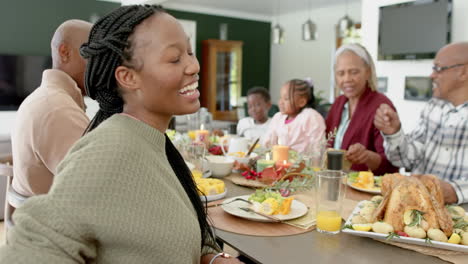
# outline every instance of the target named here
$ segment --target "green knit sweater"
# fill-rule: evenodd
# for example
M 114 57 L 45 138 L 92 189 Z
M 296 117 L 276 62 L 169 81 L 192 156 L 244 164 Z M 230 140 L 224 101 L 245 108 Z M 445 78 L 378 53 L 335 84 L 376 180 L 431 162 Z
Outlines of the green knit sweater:
M 123 115 L 114 115 L 76 143 L 61 164 L 49 194 L 30 198 L 14 215 L 15 227 L 8 232 L 9 245 L 0 248 L 0 263 L 140 263 L 199 263 L 201 255 L 212 252 L 208 246 L 201 248 L 201 234 L 195 211 L 188 197 L 168 161 L 165 151 L 165 138 L 164 134 L 142 122 Z

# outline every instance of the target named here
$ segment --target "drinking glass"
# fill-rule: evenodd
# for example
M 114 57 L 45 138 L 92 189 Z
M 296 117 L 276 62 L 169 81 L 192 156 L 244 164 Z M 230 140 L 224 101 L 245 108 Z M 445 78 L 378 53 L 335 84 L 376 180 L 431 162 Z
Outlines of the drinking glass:
M 329 234 L 336 234 L 340 232 L 342 219 L 341 216 L 343 201 L 345 195 L 346 185 L 346 173 L 335 170 L 324 170 L 316 173 L 316 215 L 317 231 Z
M 190 144 L 186 145 L 185 152 L 185 157 L 186 161 L 191 163 L 195 166 L 194 170 L 198 171 L 199 173 L 203 173 L 204 171 L 204 162 L 206 150 L 204 143 L 200 143 L 195 142 Z

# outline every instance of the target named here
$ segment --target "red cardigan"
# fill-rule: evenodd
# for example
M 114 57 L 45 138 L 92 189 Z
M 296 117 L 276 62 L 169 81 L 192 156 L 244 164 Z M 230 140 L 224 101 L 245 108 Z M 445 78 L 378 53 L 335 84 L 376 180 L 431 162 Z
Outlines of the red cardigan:
M 379 167 L 373 171 L 375 175 L 382 175 L 385 173 L 395 172 L 399 169 L 393 166 L 388 160 L 384 152 L 383 143 L 383 138 L 379 130 L 375 127 L 373 123 L 376 110 L 381 104 L 386 103 L 395 109 L 391 101 L 384 95 L 378 92 L 373 91 L 369 88 L 367 88 L 360 98 L 355 111 L 343 138 L 341 148 L 347 150 L 352 145 L 356 143 L 360 143 L 368 149 L 377 153 L 381 156 L 382 161 Z M 341 121 L 342 112 L 345 104 L 348 100 L 344 95 L 340 95 L 335 101 L 331 107 L 326 120 L 326 128 L 327 134 L 335 129 L 338 129 Z M 357 171 L 366 171 L 370 169 L 364 164 L 353 164 L 351 169 Z M 328 143 L 333 146 L 335 140 L 332 140 Z

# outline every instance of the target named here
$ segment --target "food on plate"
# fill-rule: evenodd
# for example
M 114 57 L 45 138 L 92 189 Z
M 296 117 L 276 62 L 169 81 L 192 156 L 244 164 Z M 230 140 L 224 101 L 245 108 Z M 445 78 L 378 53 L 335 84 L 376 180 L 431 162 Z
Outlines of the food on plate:
M 359 231 L 370 231 L 372 229 L 372 225 L 370 224 L 353 224 L 352 226 L 354 230 Z
M 211 195 L 215 195 L 219 194 L 224 193 L 225 189 L 225 185 L 223 181 L 218 179 L 202 178 L 195 178 L 195 182 L 199 191 L 199 194 L 208 196 Z
M 383 196 L 379 195 L 375 195 L 377 196 L 373 196 L 371 199 L 371 201 L 377 204 L 381 204 L 379 203 L 383 200 Z
M 372 217 L 374 212 L 377 207 L 377 204 L 374 202 L 368 201 L 366 201 L 362 203 L 362 207 L 359 213 L 360 216 L 364 218 L 366 222 L 364 223 L 372 223 Z
M 462 233 L 461 235 L 462 241 L 461 239 L 461 244 L 466 245 L 468 245 L 468 233 L 464 232 L 466 233 Z
M 370 189 L 374 188 L 374 176 L 372 172 L 370 171 L 360 171 L 358 175 L 356 180 L 352 185 L 356 187 L 366 189 Z
M 252 209 L 255 211 L 270 215 L 279 214 L 286 215 L 290 213 L 292 202 L 295 199 L 292 197 L 284 198 L 279 192 L 271 191 L 260 190 L 256 190 L 256 192 L 251 195 L 248 199 L 249 201 L 253 202 Z
M 409 214 L 411 219 L 407 220 L 412 226 L 423 226 L 423 220 L 427 222 L 429 229 L 441 229 L 447 237 L 453 233 L 453 221 L 448 211 L 444 206 L 443 196 L 439 181 L 436 176 L 430 175 L 424 175 L 419 179 L 415 177 L 406 177 L 399 174 L 389 174 L 384 176 L 382 183 L 382 194 L 384 198 L 377 208 L 374 212 L 371 221 L 373 222 L 381 220 L 391 225 L 396 230 L 403 230 L 406 224 L 405 221 L 405 213 L 407 218 Z M 408 214 L 408 210 L 413 210 L 409 213 Z
M 448 210 L 453 220 L 457 221 L 458 220 L 464 219 L 466 222 L 465 216 L 466 218 L 466 213 L 464 209 L 460 206 L 454 205 L 449 205 L 448 207 L 447 205 L 447 210 Z
M 354 215 L 352 218 L 351 222 L 353 225 L 356 224 L 367 224 L 368 222 L 364 217 L 358 214 L 359 215 Z
M 213 155 L 223 155 L 222 146 L 218 145 L 214 145 L 216 146 L 211 146 L 208 150 L 209 153 Z
M 404 232 L 410 237 L 419 238 L 424 239 L 422 238 L 426 238 L 426 232 L 422 227 L 416 226 L 405 226 L 404 228 Z
M 444 232 L 443 232 L 439 229 L 430 228 L 427 232 L 427 235 L 430 239 L 441 242 L 446 242 L 448 241 L 447 237 Z
M 237 158 L 241 158 L 245 157 L 246 153 L 241 151 L 237 152 L 229 153 L 228 156 L 237 157 Z
M 389 234 L 393 232 L 394 230 L 394 229 L 390 224 L 383 222 L 376 222 L 372 224 L 372 231 L 378 233 L 385 234 Z
M 191 170 L 192 175 L 194 179 L 202 178 L 203 174 L 203 173 L 199 170 L 193 169 L 195 170 Z
M 459 234 L 455 233 L 453 233 L 450 237 L 448 241 L 448 243 L 457 244 L 459 244 L 461 241 L 461 236 Z
M 382 187 L 382 192 L 383 198 L 378 196 L 372 198 L 371 201 L 364 201 L 360 203 L 358 213 L 353 215 L 350 221 L 352 225 L 347 227 L 359 231 L 372 231 L 377 233 L 388 234 L 389 238 L 396 236 L 403 237 L 409 237 L 454 244 L 468 245 L 468 224 L 466 212 L 462 207 L 455 205 L 444 206 L 443 196 L 439 181 L 436 176 L 430 175 L 423 175 L 416 177 L 408 177 L 397 174 L 391 174 L 383 176 Z M 368 225 L 372 225 L 372 229 L 368 230 Z
M 375 191 L 380 191 L 382 176 L 374 176 L 372 172 L 370 171 L 362 171 L 358 172 L 353 172 L 348 174 L 348 180 L 350 185 L 357 188 Z

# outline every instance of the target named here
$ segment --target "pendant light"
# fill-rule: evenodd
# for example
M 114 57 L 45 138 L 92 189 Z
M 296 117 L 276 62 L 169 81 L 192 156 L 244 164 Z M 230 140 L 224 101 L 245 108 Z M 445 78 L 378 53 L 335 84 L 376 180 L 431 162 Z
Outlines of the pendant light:
M 346 0 L 346 9 L 345 16 L 339 19 L 337 26 L 337 35 L 342 38 L 346 36 L 347 31 L 353 27 L 354 26 L 354 22 L 348 15 L 348 0 Z
M 280 4 L 280 0 L 278 0 L 277 3 L 277 8 L 275 13 L 278 21 L 272 29 L 272 40 L 273 44 L 282 44 L 284 41 L 284 31 L 283 27 L 280 26 L 279 21 L 279 14 Z
M 272 40 L 274 44 L 282 44 L 284 41 L 284 29 L 277 23 L 272 29 Z
M 308 6 L 309 16 L 308 20 L 304 23 L 302 25 L 302 38 L 305 42 L 306 41 L 316 40 L 318 36 L 317 31 L 317 27 L 315 23 L 310 19 L 311 15 L 310 14 L 310 0 L 308 0 Z

